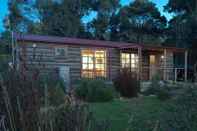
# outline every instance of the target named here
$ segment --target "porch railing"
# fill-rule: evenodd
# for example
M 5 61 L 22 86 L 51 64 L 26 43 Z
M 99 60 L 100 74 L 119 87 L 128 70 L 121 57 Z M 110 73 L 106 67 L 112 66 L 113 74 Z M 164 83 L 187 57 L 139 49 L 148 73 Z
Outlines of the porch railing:
M 143 74 L 146 74 L 146 78 L 147 76 L 149 80 L 153 78 L 151 77 L 154 77 L 154 75 L 159 74 L 160 77 L 164 80 L 172 80 L 176 82 L 177 81 L 184 81 L 185 79 L 185 74 L 184 76 L 185 69 L 183 68 L 169 68 L 159 67 L 143 66 L 142 69 L 141 73 L 141 77 L 143 78 Z

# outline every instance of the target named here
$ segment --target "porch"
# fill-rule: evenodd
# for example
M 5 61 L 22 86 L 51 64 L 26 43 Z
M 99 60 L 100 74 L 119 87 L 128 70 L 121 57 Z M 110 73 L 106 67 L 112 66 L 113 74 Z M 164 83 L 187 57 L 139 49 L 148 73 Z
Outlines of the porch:
M 128 68 L 132 70 L 130 71 L 134 71 L 137 72 L 139 81 L 140 80 L 145 81 L 151 80 L 155 75 L 158 75 L 162 80 L 166 80 L 179 81 L 177 80 L 187 81 L 188 77 L 188 51 L 185 49 L 176 48 L 168 47 L 154 47 L 142 45 L 138 45 L 140 46 L 130 46 L 122 47 L 121 50 L 121 67 L 124 68 Z M 184 68 L 177 67 L 174 63 L 174 57 L 177 53 L 181 54 L 180 53 L 184 55 Z

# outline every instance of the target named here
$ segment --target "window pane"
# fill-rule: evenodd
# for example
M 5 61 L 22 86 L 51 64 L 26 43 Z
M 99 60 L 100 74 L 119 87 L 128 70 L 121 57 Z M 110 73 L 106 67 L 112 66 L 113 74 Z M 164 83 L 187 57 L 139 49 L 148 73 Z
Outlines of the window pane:
M 82 64 L 82 69 L 88 69 L 88 64 Z
M 88 63 L 88 57 L 82 57 L 82 62 L 84 63 Z
M 96 64 L 96 69 L 101 70 L 105 70 L 105 65 L 103 64 Z
M 121 58 L 122 68 L 129 67 L 130 61 L 130 54 L 128 53 L 121 53 Z
M 124 58 L 129 59 L 130 58 L 130 54 L 125 54 L 126 57 Z
M 104 63 L 104 58 L 96 58 L 96 63 Z
M 95 57 L 98 57 L 96 58 L 101 57 L 105 57 L 105 52 L 103 51 L 95 51 Z
M 134 64 L 131 64 L 131 68 L 135 68 L 136 66 L 135 62 Z
M 89 57 L 88 62 L 89 63 L 93 64 L 94 63 L 94 59 L 91 55 L 91 57 Z
M 128 58 L 126 58 L 125 61 L 125 63 L 130 63 L 130 59 Z
M 131 58 L 134 59 L 135 58 L 135 54 L 131 54 Z
M 131 59 L 131 63 L 134 63 L 135 65 L 136 61 L 135 59 Z
M 88 69 L 93 70 L 94 68 L 93 64 L 89 64 L 88 67 L 89 65 Z
M 105 66 L 106 68 L 106 51 L 96 51 L 95 54 L 95 61 L 96 75 L 98 77 L 106 77 L 105 73 L 104 73 L 106 70 Z

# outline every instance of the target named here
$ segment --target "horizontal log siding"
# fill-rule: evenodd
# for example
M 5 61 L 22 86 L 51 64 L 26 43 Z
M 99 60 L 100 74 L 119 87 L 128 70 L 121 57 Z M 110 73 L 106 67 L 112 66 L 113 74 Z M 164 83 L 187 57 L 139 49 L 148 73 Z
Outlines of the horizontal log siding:
M 76 80 L 80 79 L 81 75 L 81 49 L 96 49 L 93 47 L 89 47 L 71 46 L 52 44 L 40 43 L 36 43 L 37 46 L 36 49 L 33 49 L 33 44 L 35 43 L 21 43 L 20 41 L 19 46 L 19 52 L 20 56 L 22 56 L 23 60 L 26 64 L 26 65 L 29 69 L 29 71 L 36 67 L 40 69 L 42 73 L 46 74 L 52 72 L 56 72 L 58 67 L 63 66 L 69 66 L 70 68 L 70 75 L 71 85 L 73 85 L 74 84 Z M 112 48 L 102 48 L 107 51 L 107 76 L 112 80 L 117 76 L 119 72 L 121 67 L 120 54 L 120 50 Z M 67 51 L 66 56 L 62 57 L 56 57 L 55 54 L 55 48 L 59 48 L 59 47 L 63 48 L 67 48 Z M 148 52 L 143 52 L 142 57 L 143 57 L 142 64 L 143 67 L 149 67 L 149 57 L 150 53 Z M 173 52 L 167 51 L 167 68 L 173 68 Z M 148 80 L 149 78 L 149 69 L 143 69 L 142 72 L 142 79 L 144 80 Z M 170 80 L 173 76 L 173 71 L 168 70 L 167 75 Z M 157 55 L 157 59 L 158 61 L 161 57 L 162 53 Z M 160 67 L 164 66 L 162 62 L 159 63 Z M 103 49 L 101 48 L 95 48 L 98 49 Z M 20 64 L 24 62 L 19 62 Z
M 51 45 L 43 43 L 37 43 L 36 42 L 37 46 L 34 50 L 33 47 L 33 43 L 21 43 L 23 44 L 19 44 L 19 50 L 20 54 L 25 62 L 28 69 L 30 71 L 35 67 L 41 70 L 41 73 L 48 74 L 46 73 L 56 72 L 59 67 L 62 66 L 66 66 L 70 67 L 70 75 L 71 85 L 73 85 L 75 81 L 79 79 L 80 78 L 81 68 L 81 58 L 80 47 L 72 46 L 65 46 L 54 44 L 56 45 Z M 60 57 L 55 56 L 55 48 L 59 48 L 59 47 L 63 48 L 67 48 L 66 52 L 67 50 L 66 56 Z M 25 49 L 25 53 L 24 51 Z
M 120 55 L 120 51 L 117 49 L 110 49 L 109 52 L 109 54 L 110 52 L 109 57 L 110 55 L 109 60 L 111 62 L 107 63 L 110 64 L 109 71 L 110 71 L 109 76 L 110 74 L 110 79 L 112 80 L 116 78 L 120 71 L 121 66 Z
M 81 77 L 81 50 L 84 49 L 102 49 L 107 51 L 107 73 L 108 79 L 110 78 L 111 80 L 115 78 L 119 72 L 120 68 L 120 52 L 118 49 L 106 48 L 83 47 L 77 46 L 65 46 L 54 44 L 54 45 L 43 43 L 36 43 L 36 49 L 32 48 L 34 43 L 19 43 L 19 48 L 20 56 L 22 56 L 23 60 L 28 68 L 28 71 L 32 71 L 34 68 L 38 68 L 41 72 L 41 73 L 45 74 L 53 72 L 57 72 L 58 68 L 61 66 L 69 66 L 70 68 L 70 75 L 71 85 L 74 85 L 76 80 L 80 79 Z M 55 54 L 55 48 L 59 48 L 59 47 L 63 48 L 67 48 L 67 52 L 65 57 L 56 57 Z M 20 64 L 23 63 L 21 60 Z

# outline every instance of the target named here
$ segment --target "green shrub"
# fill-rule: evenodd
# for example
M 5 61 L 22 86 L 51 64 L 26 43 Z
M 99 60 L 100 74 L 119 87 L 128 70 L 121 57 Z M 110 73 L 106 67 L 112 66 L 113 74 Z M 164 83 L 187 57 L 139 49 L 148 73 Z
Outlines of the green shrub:
M 52 106 L 57 106 L 62 104 L 65 103 L 65 95 L 66 95 L 63 90 L 58 86 L 60 85 L 56 85 L 55 87 L 49 89 L 48 92 L 48 96 L 49 104 Z
M 170 102 L 173 102 L 169 104 L 166 108 L 166 112 L 164 112 L 161 116 L 161 127 L 166 131 L 196 131 L 197 129 L 197 89 L 193 86 L 194 87 L 187 86 L 183 91 L 183 92 L 178 95 L 177 96 L 177 97 Z
M 61 79 L 58 75 L 54 74 L 50 74 L 50 75 L 44 77 L 43 79 L 46 79 L 43 82 L 45 90 L 46 91 L 43 91 L 45 94 L 47 89 L 47 94 L 44 95 L 47 95 L 48 103 L 51 106 L 57 106 L 63 104 L 64 104 L 65 100 L 65 95 L 66 95 L 65 91 L 65 87 L 62 80 Z
M 79 82 L 78 80 L 77 87 L 75 90 L 75 92 L 78 98 L 84 100 L 86 100 L 88 89 L 88 81 L 90 80 L 86 79 L 81 79 Z
M 166 100 L 170 98 L 171 97 L 170 92 L 170 88 L 165 84 L 167 83 L 160 83 L 161 81 L 160 76 L 161 75 L 157 74 L 152 78 L 151 83 L 147 90 L 142 93 L 145 95 L 156 95 L 159 100 Z
M 160 87 L 158 86 L 157 88 L 149 87 L 149 89 L 144 92 L 143 93 L 143 94 L 148 96 L 149 95 L 153 95 L 158 96 L 156 97 L 160 100 L 166 100 L 170 98 L 171 98 L 171 96 L 170 92 L 167 87 Z
M 104 102 L 113 100 L 114 96 L 114 92 L 113 87 L 108 87 L 103 80 L 94 80 L 82 79 L 82 81 L 81 79 L 77 85 L 77 88 L 75 90 L 77 97 L 83 100 L 90 102 Z
M 169 91 L 166 89 L 159 88 L 156 93 L 157 98 L 160 100 L 166 100 L 170 98 L 171 97 Z
M 137 80 L 137 74 L 134 72 L 132 72 L 125 68 L 126 69 L 122 69 L 122 70 L 118 76 L 114 81 L 114 84 L 117 91 L 121 93 L 120 94 L 121 96 L 130 98 L 133 97 L 137 97 L 138 95 L 139 90 L 140 92 L 140 82 L 141 81 Z

